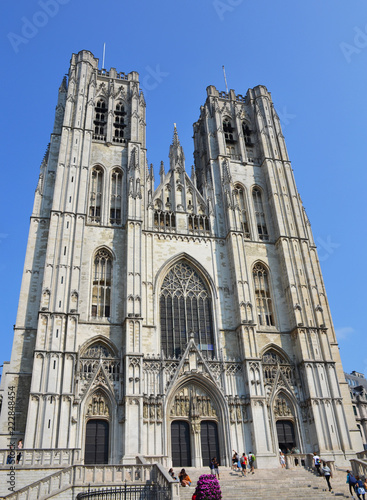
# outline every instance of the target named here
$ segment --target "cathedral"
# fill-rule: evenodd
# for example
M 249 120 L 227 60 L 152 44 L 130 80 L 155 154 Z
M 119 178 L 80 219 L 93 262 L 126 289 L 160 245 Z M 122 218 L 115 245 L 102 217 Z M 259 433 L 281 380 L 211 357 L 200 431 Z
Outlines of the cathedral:
M 11 359 L 4 367 L 0 391 L 1 402 L 0 429 L 1 449 L 7 449 L 10 440 L 23 440 L 24 450 L 62 450 L 80 464 L 130 464 L 140 455 L 169 467 L 207 466 L 212 456 L 217 456 L 221 465 L 230 465 L 233 451 L 255 453 L 259 468 L 279 467 L 278 450 L 299 449 L 301 453 L 317 452 L 343 466 L 363 448 L 351 405 L 311 227 L 297 189 L 280 124 L 269 91 L 260 84 L 243 95 L 207 87 L 207 97 L 194 124 L 194 165 L 188 174 L 176 125 L 169 151 L 169 165 L 160 164 L 158 180 L 147 160 L 145 106 L 137 72 L 125 73 L 98 68 L 98 60 L 87 50 L 72 55 L 69 72 L 59 88 L 53 132 L 40 169 L 31 218 Z M 8 408 L 15 409 L 11 433 Z

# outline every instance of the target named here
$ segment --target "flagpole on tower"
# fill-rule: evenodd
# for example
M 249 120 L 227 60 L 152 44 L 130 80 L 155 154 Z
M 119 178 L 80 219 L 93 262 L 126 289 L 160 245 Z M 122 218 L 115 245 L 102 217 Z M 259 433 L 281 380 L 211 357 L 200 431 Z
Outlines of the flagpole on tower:
M 224 76 L 225 84 L 226 92 L 228 95 L 228 88 L 226 76 L 225 69 L 224 65 L 222 67 Z
M 103 52 L 102 65 L 102 69 L 104 69 L 105 59 L 105 45 L 106 45 L 104 42 L 103 48 Z

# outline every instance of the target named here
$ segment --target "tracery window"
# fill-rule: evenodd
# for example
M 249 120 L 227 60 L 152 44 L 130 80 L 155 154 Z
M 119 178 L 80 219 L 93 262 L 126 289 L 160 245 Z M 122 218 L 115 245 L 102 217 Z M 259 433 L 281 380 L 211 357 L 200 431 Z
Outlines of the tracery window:
M 261 192 L 259 188 L 255 187 L 252 192 L 253 196 L 253 200 L 254 206 L 257 225 L 259 239 L 263 241 L 268 241 L 269 237 L 266 224 L 265 215 L 263 205 Z
M 253 142 L 252 144 L 251 136 L 252 132 L 249 127 L 244 121 L 242 124 L 242 129 L 244 137 L 245 146 L 249 147 L 253 147 Z
M 236 185 L 234 192 L 236 204 L 238 208 L 240 217 L 240 221 L 241 229 L 245 238 L 250 238 L 250 235 L 248 221 L 246 206 L 244 189 L 240 185 Z
M 167 211 L 163 211 L 158 209 L 154 211 L 154 227 L 159 230 L 164 231 L 168 229 L 174 229 L 176 228 L 176 224 L 175 213 L 173 212 Z
M 101 222 L 102 191 L 103 189 L 103 169 L 98 166 L 93 169 L 91 173 L 90 188 L 89 213 L 89 222 L 97 223 Z
M 120 362 L 113 352 L 103 344 L 99 342 L 97 342 L 91 346 L 80 356 L 79 372 L 81 380 L 88 380 L 92 378 L 99 367 L 102 364 L 105 370 L 105 372 L 111 381 L 119 381 L 120 366 Z
M 106 103 L 103 99 L 99 99 L 95 107 L 94 131 L 93 139 L 106 141 L 107 114 L 107 108 Z
M 274 326 L 274 322 L 272 305 L 272 301 L 270 291 L 268 275 L 268 271 L 264 265 L 260 263 L 256 263 L 253 269 L 253 276 L 255 292 L 256 305 L 258 320 L 259 325 L 268 326 Z
M 112 265 L 112 258 L 109 252 L 104 249 L 100 249 L 96 254 L 94 259 L 92 293 L 92 298 L 91 315 L 95 318 L 106 318 L 110 317 L 111 297 L 111 287 Z
M 190 231 L 210 231 L 210 221 L 208 217 L 204 215 L 195 215 L 191 214 L 189 215 L 188 216 L 188 227 Z
M 184 261 L 180 261 L 171 268 L 164 279 L 161 289 L 160 296 L 161 347 L 166 357 L 179 357 L 186 348 L 191 333 L 193 333 L 195 342 L 205 357 L 213 357 L 214 347 L 211 302 L 211 297 L 202 279 L 197 272 Z
M 110 207 L 110 224 L 117 225 L 121 225 L 121 218 L 122 196 L 122 174 L 121 170 L 116 168 L 112 171 L 111 178 L 111 184 Z
M 124 107 L 122 102 L 118 102 L 115 109 L 114 114 L 114 133 L 113 142 L 118 142 L 122 143 L 123 142 L 124 134 L 124 129 L 126 126 L 124 122 L 124 117 L 126 114 Z
M 227 116 L 223 121 L 223 129 L 225 137 L 226 142 L 230 142 L 231 143 L 235 142 L 234 139 L 234 135 L 233 133 L 234 129 L 231 124 L 230 120 Z
M 265 384 L 271 384 L 273 383 L 279 368 L 282 373 L 288 381 L 292 381 L 294 377 L 294 367 L 290 364 L 288 360 L 284 358 L 277 352 L 273 349 L 269 349 L 263 354 L 262 359 L 262 363 L 264 380 Z

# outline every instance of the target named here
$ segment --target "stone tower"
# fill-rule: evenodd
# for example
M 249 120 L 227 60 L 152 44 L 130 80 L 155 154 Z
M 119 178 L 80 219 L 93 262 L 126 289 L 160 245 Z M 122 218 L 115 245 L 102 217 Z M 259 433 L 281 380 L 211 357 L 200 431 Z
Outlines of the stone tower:
M 232 449 L 256 452 L 258 467 L 278 467 L 278 448 L 294 447 L 307 454 L 316 451 L 342 464 L 361 447 L 343 372 L 311 228 L 298 193 L 277 114 L 267 89 L 260 85 L 243 95 L 220 93 L 211 85 L 198 121 L 194 125 L 195 163 L 190 176 L 186 172 L 184 155 L 175 125 L 167 172 L 161 162 L 159 184 L 155 190 L 153 167 L 148 168 L 145 139 L 145 103 L 136 71 L 126 74 L 98 69 L 98 60 L 86 50 L 72 56 L 68 78 L 60 86 L 53 133 L 41 168 L 32 215 L 11 360 L 4 368 L 1 390 L 3 408 L 14 400 L 16 438 L 23 438 L 26 450 L 62 449 L 80 463 L 130 463 L 139 454 L 176 466 L 202 466 L 215 454 L 223 465 L 230 463 Z M 0 416 L 0 436 L 3 449 L 9 444 L 8 418 L 4 410 Z

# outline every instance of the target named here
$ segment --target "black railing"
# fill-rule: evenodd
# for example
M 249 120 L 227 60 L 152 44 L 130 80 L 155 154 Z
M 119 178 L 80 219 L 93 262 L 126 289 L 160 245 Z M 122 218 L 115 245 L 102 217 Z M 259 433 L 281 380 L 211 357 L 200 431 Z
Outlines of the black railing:
M 108 500 L 171 500 L 171 492 L 169 487 L 163 487 L 159 485 L 129 485 L 125 484 L 124 486 L 98 489 L 88 489 L 88 491 L 79 493 L 77 496 L 77 500 L 85 499 Z

